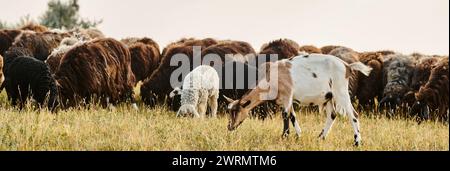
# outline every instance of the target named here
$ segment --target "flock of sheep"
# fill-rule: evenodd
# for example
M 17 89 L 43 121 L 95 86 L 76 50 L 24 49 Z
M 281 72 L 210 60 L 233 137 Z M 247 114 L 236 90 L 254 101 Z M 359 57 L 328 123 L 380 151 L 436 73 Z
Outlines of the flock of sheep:
M 229 130 L 233 130 L 242 123 L 249 113 L 256 114 L 263 117 L 268 113 L 273 113 L 281 110 L 284 122 L 283 135 L 289 134 L 289 120 L 299 136 L 300 128 L 295 117 L 293 103 L 309 106 L 319 106 L 319 111 L 327 114 L 326 124 L 320 136 L 324 138 L 330 129 L 337 113 L 347 114 L 354 128 L 356 146 L 361 142 L 357 110 L 353 108 L 352 101 L 358 101 L 357 109 L 381 111 L 386 109 L 390 114 L 402 109 L 420 120 L 434 119 L 448 122 L 448 97 L 449 85 L 448 56 L 426 55 L 415 53 L 407 55 L 387 50 L 371 52 L 358 52 L 344 46 L 327 46 L 320 48 L 311 45 L 301 46 L 294 41 L 287 39 L 275 40 L 263 45 L 257 53 L 248 42 L 227 40 L 184 38 L 168 45 L 161 51 L 159 45 L 150 38 L 129 38 L 118 40 L 107 38 L 97 29 L 50 30 L 40 25 L 30 24 L 19 29 L 0 30 L 0 92 L 4 87 L 12 105 L 22 109 L 25 102 L 30 98 L 34 100 L 39 108 L 45 105 L 50 110 L 55 112 L 69 108 L 79 108 L 97 101 L 104 107 L 112 107 L 118 103 L 129 102 L 137 109 L 133 89 L 141 80 L 140 97 L 146 106 L 167 105 L 179 115 L 189 114 L 200 117 L 206 114 L 209 106 L 211 115 L 215 117 L 218 110 L 230 110 Z M 246 81 L 243 88 L 237 88 L 234 81 L 226 81 L 221 71 L 215 70 L 214 65 L 220 65 L 224 68 L 242 66 L 244 73 L 233 73 L 243 75 L 266 68 L 278 68 L 279 81 L 269 87 L 277 87 L 277 96 L 271 100 L 262 100 L 256 97 L 265 91 L 256 87 L 262 82 L 250 82 Z M 191 72 L 185 77 L 182 86 L 173 88 L 170 83 L 170 76 L 178 67 L 171 65 L 171 58 L 177 54 L 183 54 L 192 61 L 197 56 L 193 54 L 194 46 L 201 47 L 201 60 L 205 58 L 206 54 L 216 54 L 221 58 L 222 62 L 197 67 L 191 62 Z M 265 55 L 264 60 L 272 62 L 261 65 L 249 62 L 262 59 L 260 54 L 278 54 L 276 61 Z M 233 59 L 229 60 L 227 54 L 233 54 Z M 231 87 L 222 90 L 218 87 Z M 265 77 L 265 81 L 269 82 L 269 77 Z

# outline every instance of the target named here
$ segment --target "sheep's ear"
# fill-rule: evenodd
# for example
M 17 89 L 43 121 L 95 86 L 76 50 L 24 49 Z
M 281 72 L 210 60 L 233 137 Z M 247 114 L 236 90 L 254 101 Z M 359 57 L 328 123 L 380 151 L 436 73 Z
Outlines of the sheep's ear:
M 230 103 L 234 103 L 232 102 L 236 101 L 224 95 L 222 96 Z
M 173 91 L 171 93 L 170 91 L 169 97 L 172 98 L 176 95 L 178 95 L 180 90 L 180 88 L 179 87 L 175 87 Z

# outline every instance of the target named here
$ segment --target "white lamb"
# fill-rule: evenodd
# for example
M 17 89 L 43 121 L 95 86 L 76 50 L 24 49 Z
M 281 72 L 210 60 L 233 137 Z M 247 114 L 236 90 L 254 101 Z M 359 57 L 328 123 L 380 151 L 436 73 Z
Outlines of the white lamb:
M 189 115 L 193 115 L 198 118 L 205 116 L 208 104 L 209 104 L 211 112 L 211 116 L 215 118 L 217 111 L 217 100 L 219 96 L 219 77 L 216 71 L 212 66 L 202 65 L 197 67 L 186 76 L 183 82 L 182 89 L 177 87 L 171 92 L 169 96 L 173 97 L 178 94 L 181 94 L 181 106 L 177 113 L 177 117 L 182 116 Z

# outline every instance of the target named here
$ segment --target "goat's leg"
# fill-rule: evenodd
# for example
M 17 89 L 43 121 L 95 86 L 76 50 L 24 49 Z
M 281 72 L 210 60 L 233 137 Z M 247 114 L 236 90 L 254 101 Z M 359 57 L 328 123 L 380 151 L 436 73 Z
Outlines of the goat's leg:
M 282 105 L 282 111 L 283 123 L 284 127 L 283 128 L 283 132 L 282 137 L 284 138 L 288 136 L 289 134 L 289 121 L 290 119 L 293 123 L 295 128 L 296 118 L 295 120 L 295 115 L 296 114 L 292 115 L 293 110 L 292 105 L 293 97 L 292 93 L 289 98 L 281 99 L 277 99 L 277 104 Z M 294 118 L 291 117 L 293 116 Z M 298 123 L 297 124 L 298 126 Z M 299 126 L 298 127 L 299 129 Z M 297 129 L 296 130 L 297 132 Z
M 354 144 L 355 146 L 359 146 L 361 143 L 361 137 L 359 128 L 360 128 L 358 117 L 358 113 L 354 110 L 348 110 L 347 113 L 348 116 L 354 130 Z
M 329 132 L 332 127 L 333 124 L 336 117 L 336 114 L 334 110 L 333 105 L 331 101 L 330 101 L 326 103 L 324 107 L 324 110 L 327 116 L 326 120 L 325 125 L 320 134 L 319 133 L 319 138 L 321 139 L 325 139 Z
M 298 137 L 300 137 L 301 133 L 301 129 L 297 120 L 295 112 L 293 107 L 291 107 L 290 118 L 292 124 L 295 129 L 297 136 Z
M 289 119 L 288 112 L 289 114 L 289 109 L 284 108 L 282 112 L 283 124 L 283 130 L 282 137 L 284 138 L 288 137 L 290 131 L 289 130 Z

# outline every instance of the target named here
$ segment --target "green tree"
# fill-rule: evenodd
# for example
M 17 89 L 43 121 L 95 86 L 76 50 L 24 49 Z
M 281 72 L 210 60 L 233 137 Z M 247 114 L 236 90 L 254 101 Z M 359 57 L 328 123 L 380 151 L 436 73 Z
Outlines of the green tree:
M 8 23 L 4 21 L 0 21 L 0 29 L 9 29 L 10 27 Z
M 48 2 L 48 9 L 40 19 L 41 24 L 50 28 L 60 28 L 71 29 L 75 27 L 80 26 L 84 28 L 95 27 L 102 22 L 102 20 L 96 21 L 92 21 L 81 19 L 78 13 L 80 7 L 77 0 L 70 0 L 67 2 L 62 2 L 59 0 L 52 0 Z
M 25 16 L 23 16 L 21 17 L 19 21 L 20 22 L 14 23 L 9 23 L 5 21 L 0 21 L 0 29 L 8 29 L 19 28 L 27 24 L 32 23 L 36 23 L 34 19 L 33 20 L 29 14 Z

